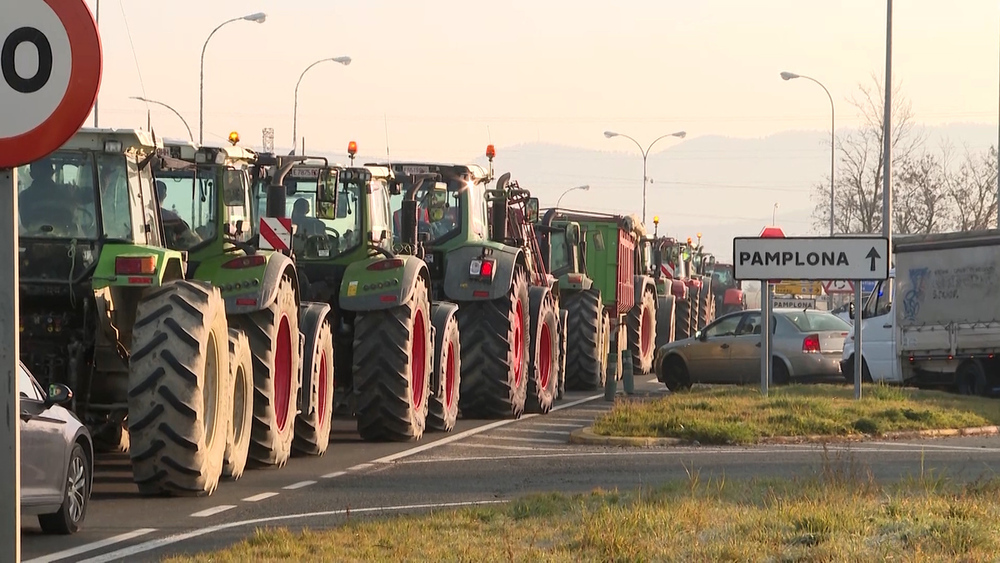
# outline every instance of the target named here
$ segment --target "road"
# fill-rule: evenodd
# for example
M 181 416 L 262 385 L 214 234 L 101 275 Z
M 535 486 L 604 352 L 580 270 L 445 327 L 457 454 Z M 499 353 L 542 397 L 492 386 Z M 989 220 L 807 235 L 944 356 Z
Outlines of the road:
M 699 471 L 702 478 L 724 474 L 728 479 L 758 476 L 794 478 L 819 472 L 826 468 L 866 467 L 880 480 L 927 472 L 970 480 L 997 470 L 1000 459 L 1000 438 L 965 438 L 894 442 L 878 441 L 831 446 L 801 445 L 746 447 L 687 447 L 631 449 L 569 445 L 569 432 L 586 425 L 611 406 L 598 394 L 570 393 L 557 411 L 545 416 L 528 416 L 516 421 L 463 421 L 452 435 L 427 434 L 421 442 L 405 444 L 373 444 L 361 442 L 350 423 L 338 423 L 335 441 L 323 458 L 294 459 L 283 469 L 248 472 L 238 483 L 224 483 L 212 497 L 191 499 L 137 497 L 131 486 L 126 458 L 103 460 L 85 531 L 73 537 L 45 537 L 34 528 L 23 529 L 22 545 L 24 561 L 155 561 L 168 554 L 195 552 L 225 546 L 245 537 L 258 526 L 327 527 L 341 523 L 349 510 L 351 517 L 418 510 L 434 505 L 505 501 L 527 493 L 548 491 L 585 492 L 598 487 L 628 489 L 686 477 L 690 471 Z M 660 394 L 662 386 L 644 381 L 636 391 Z

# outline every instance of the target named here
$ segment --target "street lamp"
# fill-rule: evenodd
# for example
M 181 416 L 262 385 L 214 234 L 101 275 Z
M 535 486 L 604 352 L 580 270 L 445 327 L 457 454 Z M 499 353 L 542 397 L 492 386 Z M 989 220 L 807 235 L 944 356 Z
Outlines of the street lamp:
M 772 220 L 771 224 L 773 227 L 776 223 L 776 213 L 779 207 L 779 203 L 775 202 L 773 205 L 772 214 Z
M 199 122 L 199 146 L 203 141 L 203 124 L 204 90 L 204 63 L 205 53 L 208 43 L 214 34 L 220 29 L 227 24 L 239 21 L 248 21 L 258 23 L 264 23 L 266 19 L 266 13 L 258 12 L 246 16 L 234 18 L 226 21 L 215 28 L 209 35 L 204 44 L 201 55 L 200 78 Z
M 557 201 L 556 208 L 559 209 L 560 207 L 561 199 L 567 194 L 572 191 L 576 190 L 589 191 L 590 187 L 589 185 L 582 185 L 580 186 L 574 187 L 564 191 L 560 196 Z
M 319 64 L 325 62 L 335 62 L 348 67 L 352 61 L 351 57 L 345 56 L 340 57 L 327 58 L 319 60 L 309 65 L 301 74 L 298 80 L 295 88 L 293 114 L 293 134 L 292 153 L 294 156 L 297 143 L 297 118 L 298 96 L 299 87 L 304 76 L 310 69 Z
M 644 151 L 642 147 L 635 139 L 627 135 L 605 130 L 604 135 L 608 139 L 619 136 L 624 137 L 634 142 L 641 152 L 643 159 L 643 212 L 642 219 L 644 224 L 646 220 L 646 201 L 647 171 L 647 160 L 649 152 L 655 143 L 660 140 L 667 137 L 675 137 L 683 139 L 686 135 L 686 131 L 681 131 L 661 136 L 653 140 Z
M 786 81 L 797 78 L 804 78 L 818 84 L 826 93 L 830 102 L 831 108 L 831 150 L 830 195 L 830 223 L 829 228 L 831 237 L 834 237 L 835 225 L 834 215 L 835 203 L 835 185 L 834 181 L 835 167 L 835 109 L 833 100 L 827 88 L 817 80 L 810 77 L 789 72 L 781 72 L 780 75 L 782 79 Z
M 170 106 L 164 103 L 139 96 L 134 96 L 129 98 L 131 99 L 161 106 L 171 111 L 180 119 L 186 128 L 190 139 L 193 143 L 194 141 L 192 132 L 186 121 L 180 113 Z

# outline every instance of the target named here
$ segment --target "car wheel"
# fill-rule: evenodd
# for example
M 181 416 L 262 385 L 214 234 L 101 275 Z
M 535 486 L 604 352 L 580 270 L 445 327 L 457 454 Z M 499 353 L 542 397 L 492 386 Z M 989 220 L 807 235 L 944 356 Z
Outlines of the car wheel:
M 664 361 L 664 381 L 666 386 L 671 392 L 675 392 L 690 389 L 692 385 L 687 367 L 683 360 L 676 356 L 672 356 Z
M 90 497 L 92 467 L 80 444 L 75 444 L 70 457 L 68 468 L 66 489 L 63 503 L 58 512 L 38 516 L 40 526 L 45 533 L 60 534 L 72 534 L 78 532 L 85 518 Z
M 772 374 L 772 380 L 775 385 L 787 385 L 790 381 L 790 377 L 788 369 L 783 360 L 775 358 L 773 361 Z

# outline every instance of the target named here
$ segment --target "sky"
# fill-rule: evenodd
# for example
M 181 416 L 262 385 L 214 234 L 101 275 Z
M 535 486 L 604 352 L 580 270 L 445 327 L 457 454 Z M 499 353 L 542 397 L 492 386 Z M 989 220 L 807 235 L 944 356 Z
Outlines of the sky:
M 361 158 L 384 158 L 387 143 L 392 158 L 467 162 L 481 156 L 488 142 L 496 144 L 500 163 L 506 147 L 536 142 L 637 155 L 639 149 L 625 139 L 606 139 L 601 132 L 610 129 L 633 136 L 644 145 L 663 134 L 686 130 L 686 139 L 663 139 L 652 152 L 670 151 L 709 135 L 753 139 L 788 131 L 829 132 L 830 104 L 821 87 L 805 80 L 782 81 L 781 70 L 807 75 L 824 83 L 835 99 L 837 130 L 854 127 L 860 120 L 846 100 L 885 69 L 886 2 L 874 0 L 765 0 L 620 0 L 616 2 L 420 0 L 367 0 L 359 3 L 336 0 L 173 0 L 169 3 L 104 0 L 99 9 L 105 64 L 99 109 L 100 126 L 145 127 L 147 107 L 128 97 L 144 95 L 177 108 L 198 136 L 199 57 L 206 38 L 220 22 L 260 11 L 268 14 L 265 24 L 240 21 L 226 25 L 212 37 L 205 55 L 205 139 L 220 142 L 235 129 L 250 146 L 261 146 L 261 128 L 273 127 L 278 150 L 291 148 L 295 83 L 304 69 L 318 59 L 347 55 L 354 60 L 348 67 L 328 62 L 313 67 L 303 79 L 299 93 L 298 131 L 309 150 L 344 151 L 349 141 L 357 141 Z M 916 122 L 929 125 L 969 123 L 997 124 L 1000 69 L 1000 5 L 994 0 L 908 0 L 894 2 L 893 77 L 912 104 Z M 149 107 L 158 136 L 186 137 L 183 123 L 165 109 Z M 552 181 L 569 187 L 580 184 L 571 159 L 553 164 Z M 728 155 L 687 152 L 710 168 L 726 164 Z M 758 199 L 751 189 L 729 195 L 733 207 Z M 774 163 L 774 185 L 788 185 L 779 160 Z M 817 155 L 816 180 L 821 181 L 828 167 Z M 758 204 L 757 214 L 770 215 L 771 203 Z M 819 145 L 802 150 L 829 151 Z

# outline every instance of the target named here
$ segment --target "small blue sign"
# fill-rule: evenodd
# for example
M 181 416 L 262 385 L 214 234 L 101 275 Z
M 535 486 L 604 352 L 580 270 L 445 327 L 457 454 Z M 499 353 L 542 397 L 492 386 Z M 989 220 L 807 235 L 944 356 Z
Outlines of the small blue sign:
M 878 282 L 871 280 L 861 281 L 862 294 L 867 296 L 874 290 Z

